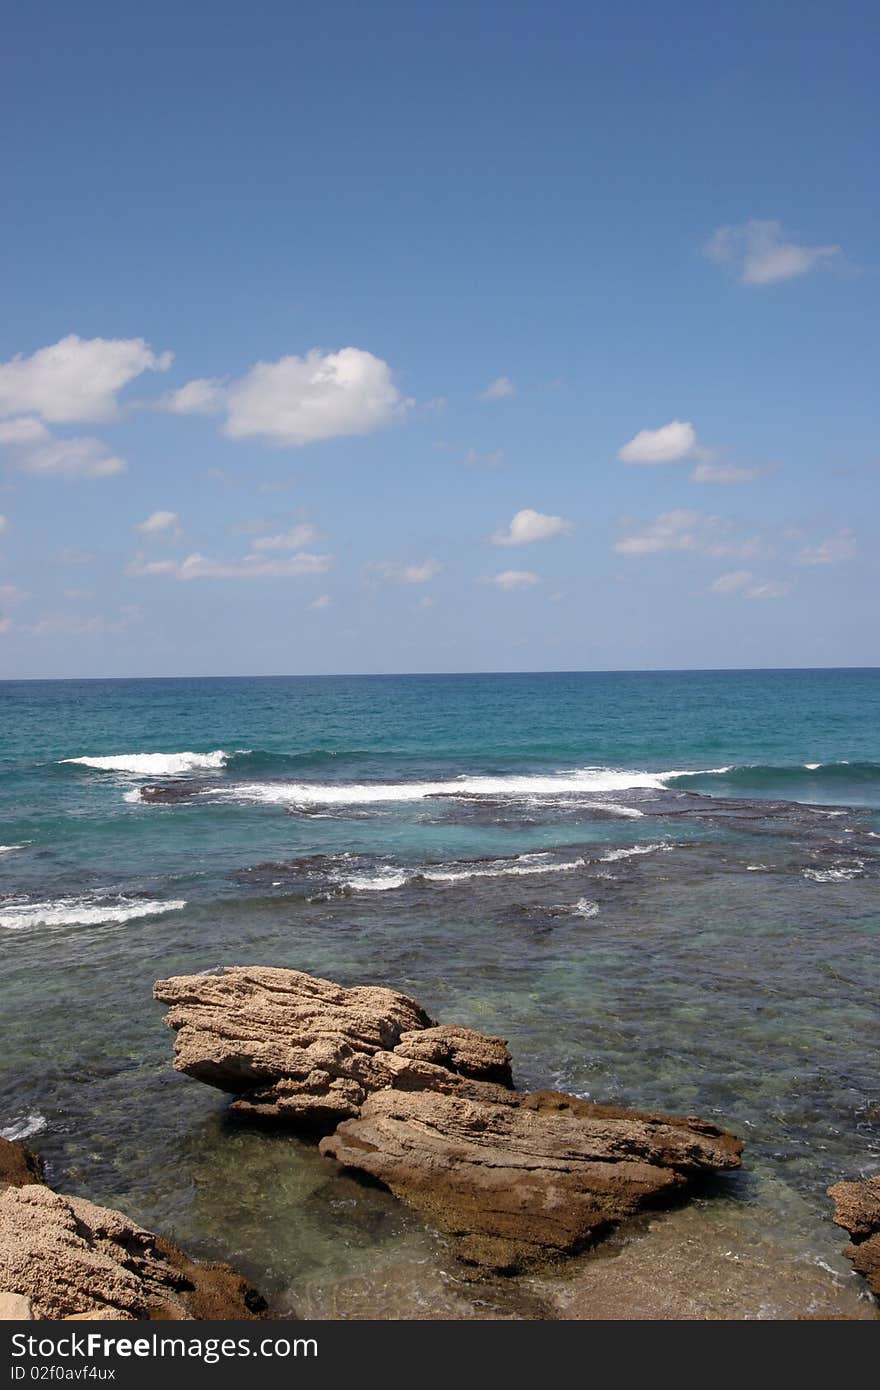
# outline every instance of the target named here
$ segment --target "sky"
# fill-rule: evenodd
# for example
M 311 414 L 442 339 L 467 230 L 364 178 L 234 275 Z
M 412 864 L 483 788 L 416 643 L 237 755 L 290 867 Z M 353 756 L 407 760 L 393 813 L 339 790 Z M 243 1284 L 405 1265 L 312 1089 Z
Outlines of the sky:
M 872 3 L 603 3 L 388 0 L 334 3 L 12 2 L 5 14 L 0 95 L 4 134 L 0 355 L 0 678 L 878 665 L 878 184 L 877 7 Z

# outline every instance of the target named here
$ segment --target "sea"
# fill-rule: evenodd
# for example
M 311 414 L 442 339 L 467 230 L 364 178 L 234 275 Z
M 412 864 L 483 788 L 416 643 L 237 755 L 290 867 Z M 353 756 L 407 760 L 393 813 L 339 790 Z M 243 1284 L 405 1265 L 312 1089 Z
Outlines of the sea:
M 877 1068 L 880 895 L 880 669 L 50 681 L 0 682 L 0 1132 L 41 1152 L 54 1187 L 117 1207 L 201 1257 L 227 1259 L 254 1280 L 276 1314 L 315 1318 L 712 1318 L 871 1317 L 876 1309 L 842 1253 L 847 1236 L 832 1224 L 828 1184 L 880 1171 L 880 1085 Z M 649 1215 L 556 1269 L 514 1279 L 473 1281 L 444 1240 L 383 1190 L 358 1183 L 304 1140 L 229 1123 L 223 1094 L 172 1071 L 172 1038 L 150 988 L 158 977 L 252 963 L 291 967 L 347 983 L 386 983 L 415 997 L 435 1017 L 506 1037 L 520 1088 L 556 1087 L 592 1099 L 705 1117 L 735 1130 L 747 1143 L 742 1170 L 707 1181 L 688 1204 Z

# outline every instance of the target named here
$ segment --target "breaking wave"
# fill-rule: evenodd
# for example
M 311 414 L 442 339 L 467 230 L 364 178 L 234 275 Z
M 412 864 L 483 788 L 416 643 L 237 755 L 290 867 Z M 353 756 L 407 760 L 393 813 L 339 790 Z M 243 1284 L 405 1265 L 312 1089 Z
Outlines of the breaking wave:
M 71 925 L 98 925 L 106 923 L 123 923 L 132 919 L 158 915 L 183 909 L 186 905 L 185 900 L 133 900 L 122 897 L 112 900 L 89 897 L 67 897 L 48 901 L 6 901 L 0 905 L 0 927 L 13 930 L 35 927 L 61 927 Z
M 207 753 L 187 751 L 175 753 L 127 753 L 105 756 L 84 756 L 60 760 L 63 764 L 84 766 L 95 770 L 147 777 L 172 776 L 201 771 L 222 770 L 234 755 L 223 750 L 215 750 Z

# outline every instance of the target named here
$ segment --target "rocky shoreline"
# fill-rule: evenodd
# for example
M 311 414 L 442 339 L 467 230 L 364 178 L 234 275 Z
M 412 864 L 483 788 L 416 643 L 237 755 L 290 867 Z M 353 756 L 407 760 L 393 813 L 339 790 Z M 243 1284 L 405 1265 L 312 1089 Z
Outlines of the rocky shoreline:
M 738 1169 L 743 1145 L 736 1136 L 703 1119 L 598 1104 L 556 1091 L 521 1092 L 514 1088 L 512 1061 L 504 1039 L 433 1020 L 416 1000 L 384 986 L 344 986 L 299 971 L 259 966 L 239 966 L 157 981 L 153 995 L 168 1007 L 166 1022 L 174 1031 L 174 1068 L 230 1095 L 229 1116 L 240 1123 L 308 1137 L 340 1172 L 383 1186 L 447 1241 L 464 1280 L 516 1277 L 540 1296 L 565 1271 L 561 1316 L 627 1316 L 576 1311 L 582 1298 L 602 1307 L 601 1268 L 631 1281 L 640 1261 L 662 1265 L 669 1252 L 659 1235 L 628 1243 L 628 1230 L 660 1209 L 674 1207 L 672 1226 L 690 1211 L 686 1229 L 700 1229 L 713 1205 L 684 1206 L 706 1176 Z M 39 1159 L 21 1144 L 0 1139 L 0 1318 L 224 1319 L 266 1316 L 266 1302 L 229 1264 L 195 1262 L 174 1243 L 133 1223 L 122 1213 L 48 1188 Z M 852 1234 L 846 1253 L 875 1295 L 880 1293 L 880 1177 L 831 1186 L 836 1222 Z M 608 1238 L 619 1253 L 613 1261 L 570 1261 L 570 1257 Z

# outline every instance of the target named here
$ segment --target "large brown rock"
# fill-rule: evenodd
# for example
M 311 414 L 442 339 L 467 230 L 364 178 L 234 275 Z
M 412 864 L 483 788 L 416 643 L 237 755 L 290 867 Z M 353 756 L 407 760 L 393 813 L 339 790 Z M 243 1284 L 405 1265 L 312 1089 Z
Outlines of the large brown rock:
M 0 1288 L 29 1300 L 33 1317 L 51 1319 L 85 1316 L 140 1319 L 252 1319 L 266 1306 L 245 1281 L 226 1264 L 195 1264 L 178 1247 L 133 1223 L 121 1213 L 83 1199 L 57 1194 L 42 1184 L 8 1187 L 0 1195 Z
M 516 1271 L 581 1247 L 604 1229 L 642 1207 L 668 1200 L 700 1172 L 739 1167 L 740 1140 L 699 1119 L 653 1114 L 584 1102 L 558 1092 L 517 1093 L 495 1086 L 463 1081 L 442 1092 L 382 1090 L 364 1102 L 359 1118 L 345 1121 L 319 1145 L 323 1154 L 386 1185 L 436 1227 L 456 1237 L 458 1253 L 466 1262 L 489 1269 Z
M 155 983 L 154 997 L 171 1006 L 165 1020 L 176 1031 L 174 1068 L 237 1096 L 230 1109 L 240 1117 L 328 1132 L 341 1120 L 357 1115 L 367 1095 L 393 1084 L 430 1087 L 451 1073 L 511 1085 L 510 1059 L 504 1042 L 463 1028 L 437 1026 L 414 1000 L 389 988 L 370 986 L 346 987 L 294 970 L 254 966 L 226 968 L 213 974 L 174 977 Z
M 41 1161 L 20 1142 L 0 1140 L 0 1317 L 68 1318 L 249 1319 L 258 1316 L 267 1305 L 246 1280 L 224 1263 L 194 1261 L 169 1240 L 143 1229 L 118 1211 L 81 1199 L 56 1193 L 43 1183 Z
M 849 1231 L 853 1241 L 844 1251 L 855 1267 L 865 1278 L 873 1293 L 880 1296 L 880 1173 L 866 1180 L 837 1183 L 826 1190 L 835 1203 L 834 1222 Z

